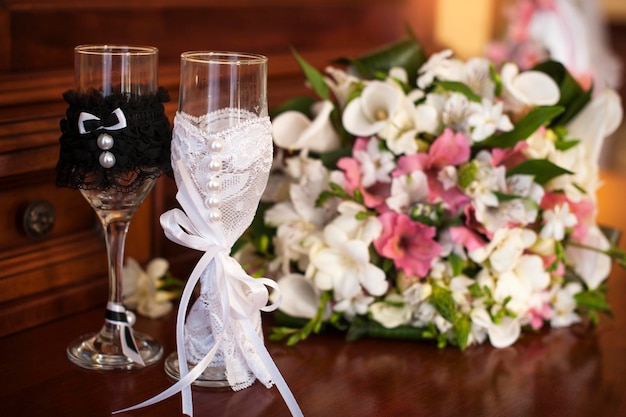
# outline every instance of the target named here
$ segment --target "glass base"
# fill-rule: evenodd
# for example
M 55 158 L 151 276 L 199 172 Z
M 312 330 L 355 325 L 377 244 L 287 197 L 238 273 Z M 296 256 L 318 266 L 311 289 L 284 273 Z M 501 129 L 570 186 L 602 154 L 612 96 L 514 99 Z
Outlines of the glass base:
M 96 370 L 127 370 L 136 369 L 144 367 L 123 354 L 119 336 L 119 332 L 106 330 L 106 324 L 102 331 L 85 335 L 74 341 L 68 347 L 66 352 L 69 360 L 73 363 L 84 368 Z M 149 336 L 138 332 L 134 332 L 135 341 L 145 365 L 146 366 L 156 363 L 163 355 L 163 349 L 161 345 Z
M 191 384 L 195 386 L 214 388 L 229 388 L 230 386 L 225 374 L 225 367 L 221 366 L 215 367 L 207 367 L 203 373 Z M 180 379 L 178 356 L 177 352 L 174 352 L 165 359 L 164 368 L 167 375 L 176 380 Z M 189 368 L 194 367 L 190 363 Z

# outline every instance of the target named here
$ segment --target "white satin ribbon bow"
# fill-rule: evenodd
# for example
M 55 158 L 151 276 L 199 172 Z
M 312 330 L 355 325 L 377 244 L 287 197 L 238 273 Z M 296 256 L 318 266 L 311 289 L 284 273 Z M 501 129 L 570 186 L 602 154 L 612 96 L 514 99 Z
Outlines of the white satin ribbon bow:
M 98 130 L 102 129 L 107 130 L 119 130 L 127 127 L 127 122 L 123 112 L 119 107 L 114 110 L 106 117 L 104 123 L 99 117 L 87 112 L 80 112 L 78 120 L 78 126 L 80 134 L 85 134 L 94 130 Z M 90 122 L 95 123 L 98 127 L 91 129 L 86 125 Z M 115 117 L 114 121 L 109 125 L 104 124 L 111 119 Z
M 184 341 L 184 326 L 186 313 L 194 288 L 211 263 L 215 262 L 215 276 L 222 303 L 222 316 L 225 329 L 232 319 L 240 322 L 247 337 L 251 342 L 281 394 L 293 416 L 303 416 L 298 404 L 250 320 L 251 314 L 261 311 L 271 311 L 277 308 L 280 301 L 280 297 L 275 304 L 267 305 L 269 299 L 268 286 L 278 290 L 275 281 L 265 278 L 252 278 L 243 269 L 238 262 L 229 255 L 231 248 L 227 246 L 225 237 L 217 222 L 212 222 L 202 216 L 206 213 L 203 202 L 181 160 L 174 162 L 181 179 L 176 197 L 184 211 L 177 209 L 170 210 L 162 215 L 160 220 L 166 236 L 175 243 L 204 252 L 191 274 L 184 289 L 178 310 L 176 334 L 179 362 L 180 380 L 161 393 L 137 405 L 114 412 L 118 413 L 136 409 L 151 405 L 170 397 L 180 392 L 182 396 L 182 411 L 184 415 L 193 416 L 191 385 L 204 371 L 213 358 L 224 335 L 223 331 L 215 335 L 215 343 L 203 359 L 189 371 L 187 364 Z

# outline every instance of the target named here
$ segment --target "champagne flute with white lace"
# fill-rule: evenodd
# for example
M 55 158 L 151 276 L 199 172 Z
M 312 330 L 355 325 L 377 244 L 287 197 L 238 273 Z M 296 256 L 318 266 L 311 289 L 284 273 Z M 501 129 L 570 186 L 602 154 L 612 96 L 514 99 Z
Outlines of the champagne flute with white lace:
M 145 46 L 82 45 L 75 48 L 75 89 L 63 93 L 68 106 L 65 119 L 61 121 L 60 153 L 57 168 L 57 186 L 78 189 L 96 212 L 104 231 L 108 258 L 109 280 L 109 291 L 104 323 L 100 331 L 82 336 L 68 347 L 67 354 L 70 361 L 84 368 L 111 370 L 136 368 L 155 363 L 162 357 L 163 347 L 151 337 L 133 330 L 134 315 L 126 310 L 122 303 L 122 274 L 125 240 L 133 215 L 153 188 L 156 178 L 170 170 L 171 129 L 162 103 L 168 100 L 167 93 L 158 87 L 157 68 L 158 48 Z
M 179 110 L 175 118 L 172 146 L 172 162 L 179 192 L 177 197 L 186 215 L 195 226 L 183 228 L 187 231 L 204 228 L 205 232 L 198 231 L 198 236 L 207 239 L 208 247 L 195 249 L 216 253 L 213 260 L 203 268 L 199 264 L 195 272 L 201 288 L 199 299 L 193 305 L 186 319 L 184 335 L 178 350 L 166 359 L 165 371 L 177 380 L 181 375 L 179 357 L 181 349 L 186 362 L 192 367 L 200 363 L 213 346 L 219 345 L 208 365 L 194 381 L 195 385 L 215 387 L 226 386 L 244 388 L 255 380 L 254 371 L 248 367 L 246 353 L 252 349 L 248 346 L 242 350 L 239 346 L 240 340 L 249 345 L 244 331 L 229 319 L 233 301 L 228 294 L 232 289 L 223 267 L 225 263 L 240 269 L 229 256 L 230 248 L 252 222 L 259 201 L 265 187 L 272 162 L 271 126 L 267 112 L 266 93 L 267 58 L 261 55 L 230 52 L 194 51 L 182 53 Z M 171 212 L 161 217 L 166 235 L 181 244 L 193 247 L 190 242 L 178 241 L 173 231 Z M 260 335 L 260 312 L 257 308 L 249 317 L 256 333 Z M 244 293 L 241 307 L 247 310 L 252 304 Z M 236 282 L 236 293 L 248 284 L 244 281 Z M 195 197 L 186 202 L 181 197 L 188 193 Z M 266 291 L 262 284 L 260 292 Z

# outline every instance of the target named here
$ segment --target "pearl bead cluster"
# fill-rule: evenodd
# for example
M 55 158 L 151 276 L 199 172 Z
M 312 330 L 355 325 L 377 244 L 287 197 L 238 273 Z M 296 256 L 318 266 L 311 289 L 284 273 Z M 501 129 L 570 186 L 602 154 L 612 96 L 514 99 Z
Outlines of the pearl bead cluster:
M 97 147 L 104 151 L 100 154 L 99 158 L 99 162 L 102 167 L 106 168 L 110 168 L 114 166 L 116 162 L 115 156 L 109 150 L 114 146 L 114 140 L 112 136 L 106 133 L 101 133 L 97 139 Z
M 220 208 L 221 201 L 220 197 L 221 185 L 221 181 L 219 175 L 222 169 L 223 164 L 222 159 L 219 155 L 223 149 L 223 143 L 221 139 L 217 138 L 210 139 L 209 146 L 210 156 L 206 165 L 207 170 L 209 173 L 209 178 L 207 183 L 208 195 L 205 200 L 205 204 L 209 211 L 209 221 L 216 222 L 221 220 L 221 216 L 222 214 Z

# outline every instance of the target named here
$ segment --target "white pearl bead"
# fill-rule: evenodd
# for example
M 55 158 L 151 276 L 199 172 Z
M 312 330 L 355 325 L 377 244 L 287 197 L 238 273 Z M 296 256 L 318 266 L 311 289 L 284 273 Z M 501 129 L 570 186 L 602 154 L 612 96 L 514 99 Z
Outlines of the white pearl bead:
M 100 149 L 104 150 L 108 150 L 112 148 L 114 144 L 114 140 L 112 136 L 108 134 L 104 133 L 97 138 L 97 145 Z
M 213 172 L 217 172 L 221 171 L 222 167 L 222 161 L 221 159 L 216 157 L 212 157 L 207 164 L 209 171 Z
M 223 142 L 219 139 L 212 139 L 209 144 L 209 150 L 212 152 L 220 153 L 223 149 Z
M 208 208 L 212 208 L 219 207 L 219 206 L 221 202 L 219 195 L 215 194 L 210 194 L 205 200 L 205 204 Z
M 213 177 L 208 181 L 207 186 L 210 191 L 220 191 L 221 187 L 221 182 L 219 178 L 217 177 Z
M 107 151 L 100 154 L 99 158 L 99 162 L 102 167 L 106 168 L 110 168 L 114 166 L 116 161 L 115 157 L 112 153 Z
M 220 221 L 222 216 L 221 217 L 221 212 L 219 209 L 215 208 L 214 208 L 210 210 L 209 211 L 209 221 L 213 222 Z

